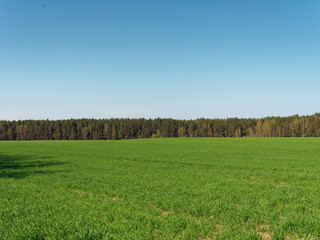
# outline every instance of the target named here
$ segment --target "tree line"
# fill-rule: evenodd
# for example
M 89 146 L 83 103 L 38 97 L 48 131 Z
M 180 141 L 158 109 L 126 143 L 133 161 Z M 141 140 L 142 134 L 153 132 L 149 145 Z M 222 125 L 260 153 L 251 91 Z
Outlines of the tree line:
M 149 138 L 172 137 L 320 137 L 320 114 L 316 113 L 315 115 L 303 116 L 296 115 L 288 117 L 268 117 L 259 119 L 245 118 L 209 119 L 202 118 L 194 120 L 160 119 L 162 118 L 150 119 L 141 118 L 137 119 L 122 118 L 120 119 L 80 119 L 58 120 L 36 120 L 0 121 L 0 140 L 107 140 L 126 139 Z

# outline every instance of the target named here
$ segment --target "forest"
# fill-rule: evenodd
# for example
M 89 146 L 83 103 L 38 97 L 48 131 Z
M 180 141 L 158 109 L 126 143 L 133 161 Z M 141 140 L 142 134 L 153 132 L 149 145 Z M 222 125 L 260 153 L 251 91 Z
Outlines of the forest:
M 30 120 L 8 121 L 4 120 L 0 121 L 0 140 L 108 140 L 125 139 L 179 137 L 320 137 L 320 113 L 307 116 L 301 116 L 297 115 L 286 117 L 269 117 L 257 119 L 249 118 L 206 119 L 202 118 L 194 120 L 190 120 L 162 119 L 163 118 L 149 119 L 142 118 L 136 119 L 123 118 L 99 119 L 80 119 L 58 120 Z

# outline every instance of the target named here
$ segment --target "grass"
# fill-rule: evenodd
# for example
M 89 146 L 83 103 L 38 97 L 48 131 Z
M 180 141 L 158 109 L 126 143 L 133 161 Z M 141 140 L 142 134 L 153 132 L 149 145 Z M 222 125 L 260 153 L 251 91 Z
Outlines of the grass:
M 0 239 L 203 239 L 320 239 L 320 138 L 250 138 L 240 139 L 180 138 L 178 139 L 152 139 L 109 141 L 32 141 L 0 142 Z

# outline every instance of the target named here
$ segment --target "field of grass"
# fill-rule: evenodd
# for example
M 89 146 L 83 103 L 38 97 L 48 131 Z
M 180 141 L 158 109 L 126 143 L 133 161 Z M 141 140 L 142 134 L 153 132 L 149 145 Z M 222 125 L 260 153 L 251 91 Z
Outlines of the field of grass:
M 30 141 L 0 142 L 0 239 L 287 239 L 320 239 L 320 138 L 242 138 L 223 139 L 195 138 L 174 138 L 110 141 Z

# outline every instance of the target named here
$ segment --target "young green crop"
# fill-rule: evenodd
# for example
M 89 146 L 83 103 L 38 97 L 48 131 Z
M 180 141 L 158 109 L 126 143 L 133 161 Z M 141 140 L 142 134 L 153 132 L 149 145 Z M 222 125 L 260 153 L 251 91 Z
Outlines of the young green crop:
M 152 139 L 109 141 L 34 141 L 0 142 L 0 239 L 320 239 L 320 138 L 244 138 L 238 139 L 184 138 Z

